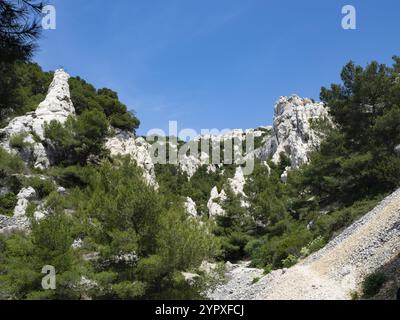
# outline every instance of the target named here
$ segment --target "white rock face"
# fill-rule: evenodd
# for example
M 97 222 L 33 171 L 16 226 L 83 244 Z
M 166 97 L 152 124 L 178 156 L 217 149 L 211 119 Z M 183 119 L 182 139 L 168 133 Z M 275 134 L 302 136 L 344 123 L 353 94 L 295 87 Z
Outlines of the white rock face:
M 221 216 L 225 214 L 225 212 L 221 205 L 218 203 L 223 201 L 226 199 L 226 195 L 223 189 L 220 194 L 216 186 L 211 190 L 211 191 L 209 200 L 207 204 L 207 207 L 209 211 L 209 215 L 210 217 Z
M 64 70 L 60 69 L 55 71 L 53 80 L 49 88 L 48 93 L 44 101 L 40 103 L 35 112 L 35 119 L 33 122 L 33 129 L 43 140 L 44 136 L 44 123 L 50 123 L 53 119 L 63 124 L 69 116 L 75 114 L 75 110 L 70 97 L 70 93 L 68 81 L 70 77 Z
M 244 192 L 244 188 L 246 181 L 241 167 L 237 167 L 233 178 L 229 178 L 227 182 L 231 189 L 233 193 L 237 196 L 241 197 L 241 206 L 245 208 L 249 208 L 249 204 L 246 200 L 247 196 Z M 220 216 L 225 214 L 225 212 L 221 205 L 221 204 L 227 197 L 225 192 L 223 189 L 219 194 L 217 187 L 214 187 L 211 191 L 209 200 L 207 204 L 207 209 L 208 207 L 210 217 Z
M 71 101 L 68 82 L 69 76 L 64 70 L 60 69 L 55 71 L 53 80 L 49 88 L 48 93 L 44 101 L 40 103 L 36 111 L 28 113 L 23 116 L 17 117 L 11 120 L 7 127 L 0 129 L 0 135 L 1 137 L 0 146 L 12 153 L 18 152 L 12 149 L 9 144 L 12 136 L 18 134 L 26 134 L 24 142 L 31 146 L 29 151 L 24 150 L 23 159 L 29 161 L 33 161 L 34 167 L 40 169 L 47 168 L 50 164 L 49 158 L 42 143 L 34 138 L 44 139 L 44 124 L 49 123 L 53 120 L 64 123 L 69 116 L 75 114 L 75 110 Z
M 151 157 L 150 150 L 150 144 L 146 142 L 142 137 L 135 138 L 134 134 L 130 132 L 124 131 L 120 131 L 117 135 L 113 137 L 108 139 L 105 144 L 106 148 L 110 150 L 111 155 L 115 156 L 120 155 L 130 155 L 133 160 L 135 160 L 138 166 L 143 169 L 144 174 L 143 175 L 145 180 L 148 184 L 157 188 L 158 186 L 156 181 L 154 165 Z
M 14 209 L 14 217 L 18 217 L 25 216 L 28 205 L 30 200 L 33 200 L 37 198 L 36 192 L 32 187 L 27 187 L 29 188 L 25 188 L 21 189 L 17 196 L 18 201 L 16 206 Z
M 237 166 L 234 177 L 228 179 L 228 184 L 229 182 L 230 187 L 235 195 L 244 196 L 245 196 L 244 191 L 245 179 L 242 168 Z
M 242 130 L 244 129 L 223 130 L 218 134 L 211 134 L 213 133 L 200 135 L 195 138 L 196 141 L 205 140 L 209 140 L 217 142 L 221 142 L 225 140 L 233 139 L 237 139 L 243 142 L 246 138 L 246 134 L 253 134 L 254 137 L 259 137 L 263 135 L 264 133 L 263 129 L 267 129 L 270 127 L 260 127 L 255 129 L 252 129 L 254 128 Z
M 310 120 L 323 119 L 330 119 L 327 108 L 324 107 L 323 103 L 316 103 L 309 99 L 299 97 L 295 95 L 290 97 L 280 97 L 275 107 L 273 133 L 261 150 L 261 157 L 265 159 L 271 156 L 275 163 L 279 162 L 280 154 L 282 152 L 288 155 L 291 161 L 292 168 L 296 168 L 303 164 L 308 163 L 310 152 L 319 146 L 321 142 L 316 132 L 310 127 Z
M 185 155 L 179 159 L 179 166 L 181 171 L 187 174 L 188 178 L 190 179 L 197 171 L 202 165 L 208 165 L 207 167 L 207 171 L 208 173 L 217 171 L 216 170 L 216 166 L 212 164 L 210 164 L 210 158 L 208 154 L 204 152 L 201 152 L 198 158 L 193 155 L 188 155 L 190 156 Z
M 197 214 L 196 203 L 189 197 L 187 197 L 185 202 L 184 205 L 185 210 L 188 215 L 195 217 L 197 217 L 198 213 Z
M 246 134 L 252 134 L 254 138 L 260 137 L 265 135 L 265 130 L 269 130 L 269 127 L 262 127 L 255 129 L 250 129 L 242 130 L 244 129 L 223 130 L 218 134 L 204 134 L 197 136 L 193 140 L 200 144 L 201 140 L 209 140 L 210 147 L 214 143 L 222 143 L 227 140 L 230 141 L 238 141 L 242 142 L 246 140 Z M 189 179 L 193 176 L 202 165 L 207 165 L 207 173 L 216 172 L 218 166 L 222 164 L 224 160 L 223 155 L 220 160 L 220 164 L 212 164 L 212 159 L 210 159 L 210 155 L 204 152 L 200 152 L 198 156 L 191 155 L 187 156 L 186 155 L 179 159 L 179 166 L 182 172 L 184 172 L 188 175 Z M 245 156 L 244 151 L 237 144 L 233 144 L 235 155 L 238 154 L 238 157 Z

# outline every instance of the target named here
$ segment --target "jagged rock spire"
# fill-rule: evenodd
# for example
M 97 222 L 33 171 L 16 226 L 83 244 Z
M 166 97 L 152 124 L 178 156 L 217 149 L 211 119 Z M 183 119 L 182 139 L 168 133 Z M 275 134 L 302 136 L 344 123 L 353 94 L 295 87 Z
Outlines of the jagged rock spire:
M 0 138 L 1 136 L 0 146 L 11 152 L 16 152 L 9 144 L 12 136 L 18 134 L 27 134 L 23 141 L 32 145 L 32 152 L 26 152 L 22 155 L 25 161 L 33 161 L 35 168 L 47 168 L 50 164 L 46 151 L 42 143 L 37 141 L 37 137 L 44 140 L 44 127 L 45 123 L 49 123 L 54 120 L 64 123 L 70 115 L 75 115 L 75 110 L 71 100 L 68 82 L 69 76 L 64 70 L 60 69 L 55 71 L 53 80 L 49 87 L 47 95 L 44 101 L 40 103 L 37 109 L 33 112 L 27 113 L 26 115 L 14 118 L 10 122 L 6 127 L 0 130 Z

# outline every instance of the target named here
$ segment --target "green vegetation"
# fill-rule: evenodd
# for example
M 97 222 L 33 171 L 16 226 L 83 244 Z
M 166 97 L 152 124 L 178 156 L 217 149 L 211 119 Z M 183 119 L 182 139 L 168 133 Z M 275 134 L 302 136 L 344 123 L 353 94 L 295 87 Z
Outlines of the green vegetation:
M 16 195 L 12 192 L 9 192 L 4 195 L 0 196 L 0 214 L 2 215 L 11 216 L 13 215 L 13 211 L 17 203 L 17 199 Z
M 63 125 L 56 121 L 53 121 L 49 124 L 45 126 L 45 137 L 50 140 L 55 156 L 55 164 L 68 165 L 78 164 L 82 165 L 86 164 L 90 157 L 97 159 L 105 154 L 104 145 L 108 130 L 108 124 L 105 115 L 99 111 L 95 110 L 85 111 L 78 117 L 69 117 Z
M 26 179 L 28 180 L 24 183 L 27 187 L 29 186 L 33 188 L 37 193 L 40 199 L 44 199 L 45 198 L 56 189 L 54 183 L 50 180 L 46 178 L 34 177 Z
M 97 166 L 93 167 L 85 188 L 72 190 L 66 198 L 54 193 L 47 198 L 49 217 L 39 223 L 34 224 L 32 235 L 16 235 L 3 239 L 4 253 L 0 265 L 0 279 L 4 284 L 6 295 L 18 299 L 46 299 L 50 298 L 65 299 L 78 299 L 86 295 L 96 299 L 177 298 L 201 298 L 200 293 L 186 283 L 179 272 L 197 269 L 203 260 L 210 259 L 217 253 L 218 244 L 208 230 L 208 226 L 188 220 L 180 205 L 167 208 L 164 203 L 169 200 L 156 193 L 141 180 L 141 171 L 126 158 L 111 163 L 106 161 Z M 41 291 L 41 267 L 48 264 L 55 266 L 57 273 L 57 289 L 53 291 Z M 72 241 L 77 238 L 84 238 L 84 246 L 78 250 L 71 249 Z M 80 283 L 83 275 L 91 280 L 96 285 L 85 287 Z M 74 211 L 72 215 L 63 214 L 65 208 Z M 93 258 L 87 261 L 84 257 L 94 253 Z
M 0 214 L 4 215 L 11 216 L 17 201 L 16 196 L 20 189 L 22 184 L 20 180 L 16 175 L 23 172 L 24 168 L 24 164 L 20 158 L 16 156 L 11 155 L 7 152 L 4 149 L 0 148 L 0 188 L 1 192 L 0 199 Z
M 363 289 L 363 296 L 366 298 L 370 298 L 376 295 L 380 290 L 386 281 L 386 276 L 382 273 L 377 272 L 379 273 L 374 273 L 369 275 L 364 279 L 362 287 Z
M 310 122 L 311 126 L 319 131 L 325 142 L 312 155 L 310 164 L 289 172 L 287 183 L 281 182 L 281 175 L 290 164 L 289 158 L 282 153 L 279 164 L 256 162 L 253 174 L 248 178 L 245 188 L 246 199 L 236 196 L 226 182 L 234 176 L 235 166 L 225 166 L 210 173 L 203 165 L 190 179 L 174 165 L 155 165 L 159 188 L 157 192 L 143 181 L 141 170 L 128 158 L 111 158 L 104 147 L 104 142 L 119 129 L 134 132 L 141 123 L 119 99 L 117 93 L 107 88 L 97 89 L 79 77 L 72 77 L 69 82 L 72 101 L 78 114 L 62 124 L 54 121 L 46 125 L 44 144 L 54 157 L 54 166 L 37 176 L 36 171 L 19 158 L 0 148 L 0 214 L 11 216 L 17 200 L 16 195 L 23 186 L 33 186 L 46 208 L 47 217 L 37 223 L 32 217 L 38 203 L 29 203 L 27 215 L 32 221 L 32 233 L 0 236 L 0 298 L 21 299 L 173 299 L 202 298 L 205 291 L 220 280 L 221 268 L 214 277 L 199 269 L 202 261 L 234 261 L 247 259 L 267 273 L 276 268 L 289 268 L 299 260 L 320 249 L 337 233 L 374 207 L 386 194 L 398 187 L 400 179 L 400 157 L 395 151 L 400 142 L 400 58 L 396 57 L 391 67 L 374 62 L 363 68 L 351 62 L 346 65 L 341 73 L 342 83 L 321 90 L 321 99 L 330 110 L 333 125 L 326 119 Z M 45 96 L 53 74 L 29 62 L 39 31 L 37 22 L 34 18 L 31 25 L 22 25 L 19 14 L 38 16 L 41 6 L 25 6 L 29 1 L 5 1 L 0 2 L 0 127 L 12 118 L 34 110 Z M 227 194 L 221 205 L 227 214 L 208 220 L 207 201 L 214 186 Z M 377 293 L 386 280 L 383 274 L 373 274 L 366 278 L 363 285 L 364 296 L 369 297 Z M 57 289 L 44 291 L 41 287 L 43 265 L 54 265 L 57 273 Z M 191 197 L 196 203 L 200 219 L 189 219 L 183 208 L 184 197 Z M 10 147 L 20 150 L 26 147 L 25 133 L 11 136 Z M 194 285 L 189 285 L 181 272 L 196 272 L 199 276 Z M 264 135 L 256 139 L 255 147 L 261 146 L 265 135 L 271 134 L 268 129 L 262 129 Z M 57 185 L 65 187 L 68 192 L 61 194 L 55 192 Z M 82 246 L 71 247 L 76 239 L 81 239 Z
M 77 113 L 80 114 L 88 110 L 95 110 L 103 113 L 106 117 L 108 121 L 113 127 L 125 130 L 133 131 L 139 126 L 140 122 L 132 113 L 127 111 L 127 107 L 119 101 L 117 93 L 107 88 L 104 88 L 97 90 L 92 86 L 79 77 L 70 79 L 70 84 L 71 98 Z
M 20 151 L 29 146 L 29 143 L 28 143 L 24 141 L 27 136 L 27 133 L 20 133 L 18 134 L 14 134 L 10 139 L 9 146 L 12 148 L 14 148 Z

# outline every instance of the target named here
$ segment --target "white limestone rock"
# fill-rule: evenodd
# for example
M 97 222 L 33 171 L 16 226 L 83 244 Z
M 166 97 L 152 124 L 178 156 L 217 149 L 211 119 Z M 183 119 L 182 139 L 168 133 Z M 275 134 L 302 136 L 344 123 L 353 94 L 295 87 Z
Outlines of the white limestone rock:
M 27 207 L 28 207 L 29 201 L 36 199 L 37 195 L 35 189 L 31 188 L 33 187 L 27 187 L 29 188 L 25 188 L 21 189 L 17 196 L 18 201 L 16 206 L 14 209 L 14 217 L 18 217 L 25 216 Z
M 245 179 L 242 168 L 241 167 L 237 167 L 233 178 L 229 178 L 228 181 L 229 184 L 231 189 L 235 195 L 244 196 L 245 196 L 244 191 Z
M 184 203 L 184 207 L 187 214 L 193 217 L 197 217 L 198 215 L 196 207 L 196 203 L 189 197 L 187 197 L 185 202 Z
M 225 213 L 225 211 L 220 204 L 220 202 L 222 202 L 227 199 L 226 198 L 226 194 L 224 190 L 222 190 L 220 194 L 216 186 L 211 190 L 209 201 L 208 199 L 207 207 L 209 211 L 209 215 L 210 217 L 223 216 Z
M 0 234 L 7 235 L 9 235 L 18 232 L 28 232 L 30 228 L 30 223 L 29 219 L 25 216 L 11 217 L 0 215 Z
M 246 182 L 245 177 L 243 173 L 243 171 L 241 167 L 237 167 L 235 173 L 234 177 L 228 179 L 228 183 L 233 193 L 241 198 L 241 206 L 244 208 L 248 208 L 250 205 L 248 201 L 246 200 L 247 196 L 244 192 L 244 187 Z
M 189 179 L 193 176 L 202 165 L 208 165 L 207 170 L 208 173 L 217 171 L 216 170 L 216 166 L 212 164 L 210 164 L 210 158 L 208 154 L 202 151 L 198 157 L 196 157 L 193 155 L 185 155 L 179 159 L 179 167 L 182 172 L 186 173 Z
M 198 274 L 186 272 L 183 272 L 181 273 L 184 278 L 185 281 L 190 285 L 195 285 L 196 281 L 198 281 L 200 279 L 200 275 Z
M 272 156 L 272 160 L 278 164 L 282 152 L 288 155 L 291 161 L 291 168 L 297 168 L 303 164 L 308 163 L 310 152 L 316 149 L 321 144 L 321 139 L 315 130 L 311 128 L 310 121 L 318 119 L 330 119 L 327 108 L 321 102 L 313 102 L 312 100 L 294 95 L 290 97 L 280 97 L 275 107 L 273 133 L 261 150 L 261 158 L 266 159 Z
M 35 220 L 38 221 L 42 220 L 46 218 L 46 214 L 42 211 L 35 211 L 33 215 Z
M 69 116 L 75 114 L 75 110 L 71 101 L 68 82 L 69 76 L 64 70 L 60 69 L 55 71 L 53 80 L 50 86 L 45 100 L 39 104 L 38 108 L 34 112 L 30 112 L 23 116 L 17 117 L 11 120 L 9 124 L 4 128 L 0 129 L 0 146 L 9 152 L 16 154 L 18 151 L 10 147 L 10 141 L 13 135 L 21 134 L 25 134 L 24 142 L 29 146 L 28 150 L 23 150 L 21 155 L 24 160 L 28 162 L 32 162 L 35 168 L 42 169 L 47 168 L 50 164 L 49 156 L 42 142 L 44 138 L 44 124 L 49 123 L 53 120 L 64 123 Z
M 83 240 L 80 238 L 78 238 L 74 240 L 71 246 L 74 250 L 75 250 L 79 249 L 83 247 Z
M 68 81 L 70 77 L 64 70 L 60 69 L 55 71 L 53 80 L 49 88 L 48 93 L 44 101 L 40 103 L 35 112 L 35 119 L 33 123 L 33 129 L 40 138 L 44 139 L 44 124 L 49 123 L 54 120 L 63 123 L 67 120 L 68 116 L 75 114 L 75 110 L 70 97 L 70 93 Z
M 286 167 L 284 172 L 282 174 L 280 178 L 283 183 L 286 183 L 288 178 L 288 174 L 291 168 L 292 167 Z
M 123 155 L 130 155 L 139 167 L 143 169 L 143 176 L 145 181 L 150 185 L 158 189 L 158 185 L 156 181 L 155 173 L 154 164 L 151 157 L 150 151 L 151 145 L 145 141 L 142 137 L 136 138 L 134 134 L 130 132 L 126 131 L 120 131 L 116 130 L 117 134 L 113 137 L 108 139 L 105 145 L 110 152 L 112 156 Z

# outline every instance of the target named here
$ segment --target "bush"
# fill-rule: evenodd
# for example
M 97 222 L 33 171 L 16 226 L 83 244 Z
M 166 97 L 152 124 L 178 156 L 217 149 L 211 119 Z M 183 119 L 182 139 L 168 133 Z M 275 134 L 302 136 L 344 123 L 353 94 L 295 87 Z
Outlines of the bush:
M 325 239 L 321 236 L 319 236 L 313 240 L 306 246 L 301 249 L 300 253 L 302 257 L 305 257 L 320 249 L 324 247 L 326 243 Z
M 0 146 L 0 179 L 1 179 L 9 175 L 22 172 L 24 168 L 24 164 L 20 157 L 13 155 L 12 155 L 2 148 Z
M 383 285 L 386 281 L 386 277 L 383 273 L 379 272 L 368 275 L 366 278 L 365 278 L 362 285 L 364 297 L 369 298 L 370 298 L 378 294 Z
M 45 198 L 47 196 L 56 189 L 54 184 L 51 180 L 47 179 L 42 179 L 38 177 L 32 177 L 34 178 L 29 178 L 26 182 L 26 186 L 30 186 L 35 189 L 38 195 L 41 199 Z
M 51 147 L 55 148 L 55 161 L 57 164 L 72 165 L 77 164 L 84 165 L 87 163 L 89 156 L 100 157 L 105 153 L 104 146 L 105 139 L 108 131 L 108 122 L 105 116 L 102 112 L 95 110 L 90 111 L 84 111 L 78 118 L 69 117 L 63 125 L 56 121 L 52 121 L 45 126 L 45 136 L 51 143 Z
M 7 194 L 0 197 L 0 214 L 8 216 L 12 216 L 13 215 L 13 211 L 17 203 L 17 198 L 15 194 L 11 192 L 7 193 Z
M 28 146 L 30 144 L 24 141 L 27 136 L 27 133 L 19 133 L 11 136 L 10 139 L 9 144 L 11 148 L 14 148 L 21 151 L 22 150 Z
M 298 262 L 298 258 L 297 257 L 293 255 L 289 255 L 288 257 L 282 260 L 282 266 L 285 268 L 289 268 L 296 264 Z

